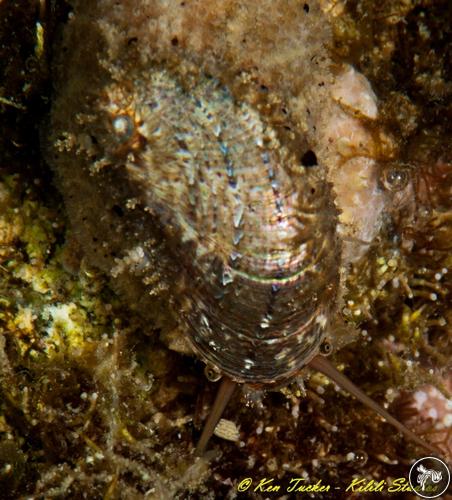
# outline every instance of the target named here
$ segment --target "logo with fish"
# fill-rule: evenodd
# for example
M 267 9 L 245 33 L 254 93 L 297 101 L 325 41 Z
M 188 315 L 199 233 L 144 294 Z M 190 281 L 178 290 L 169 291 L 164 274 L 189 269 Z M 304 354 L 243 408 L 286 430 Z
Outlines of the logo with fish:
M 428 457 L 424 457 L 416 461 L 411 468 L 409 474 L 409 480 L 412 490 L 420 497 L 429 499 L 438 497 L 446 492 L 450 483 L 450 472 L 446 464 L 441 460 L 435 457 L 430 456 Z

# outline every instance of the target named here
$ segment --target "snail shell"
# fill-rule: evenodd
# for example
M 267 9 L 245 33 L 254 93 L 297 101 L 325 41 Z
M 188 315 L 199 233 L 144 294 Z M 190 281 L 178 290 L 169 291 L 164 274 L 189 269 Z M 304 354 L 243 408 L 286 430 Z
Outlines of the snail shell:
M 323 166 L 303 167 L 300 159 L 307 148 L 306 137 L 296 131 L 293 140 L 286 140 L 288 126 L 275 128 L 271 108 L 272 93 L 264 93 L 258 98 L 246 96 L 242 101 L 217 77 L 208 76 L 199 60 L 185 53 L 183 61 L 176 52 L 138 63 L 133 46 L 119 50 L 119 55 L 106 72 L 98 69 L 81 90 L 64 84 L 53 110 L 53 144 L 57 151 L 51 161 L 56 167 L 64 193 L 70 198 L 86 188 L 73 179 L 75 170 L 95 185 L 94 195 L 126 216 L 120 224 L 124 239 L 138 232 L 145 235 L 144 239 L 164 240 L 164 250 L 154 252 L 154 261 L 168 260 L 160 275 L 172 286 L 171 295 L 187 328 L 188 340 L 200 357 L 237 381 L 257 384 L 285 382 L 312 358 L 318 350 L 338 287 L 339 244 L 336 236 L 337 212 Z M 76 98 L 78 111 L 76 120 L 63 109 Z M 69 208 L 84 225 L 81 209 L 69 200 Z M 149 251 L 140 249 L 143 262 L 150 258 Z M 180 271 L 169 279 L 176 267 Z
M 250 107 L 236 102 L 230 92 L 217 81 L 203 77 L 188 88 L 166 71 L 154 70 L 146 85 L 135 84 L 132 96 L 136 133 L 144 140 L 132 163 L 125 167 L 140 191 L 139 198 L 151 213 L 156 214 L 167 235 L 172 258 L 182 264 L 184 285 L 176 299 L 181 306 L 191 344 L 200 356 L 237 382 L 270 383 L 289 378 L 305 364 L 318 349 L 338 282 L 338 251 L 335 214 L 330 187 L 320 175 L 300 166 L 300 162 L 280 142 L 273 128 Z M 111 94 L 122 93 L 117 89 L 110 89 Z
M 167 257 L 182 271 L 175 285 L 174 299 L 181 312 L 190 342 L 200 357 L 237 381 L 256 383 L 277 383 L 290 378 L 318 351 L 338 284 L 338 240 L 336 236 L 336 215 L 330 186 L 325 180 L 322 167 L 308 168 L 302 166 L 299 159 L 281 143 L 273 127 L 250 106 L 236 101 L 230 91 L 217 80 L 198 73 L 185 85 L 178 75 L 161 68 L 156 64 L 147 77 L 133 72 L 125 79 L 99 89 L 96 101 L 96 120 L 87 130 L 93 141 L 102 146 L 102 160 L 92 170 L 100 186 L 110 182 L 111 174 L 122 177 L 147 218 L 146 225 L 155 234 L 154 226 L 165 236 Z M 127 202 L 120 204 L 122 210 L 127 211 Z
M 198 56 L 174 50 L 150 55 L 144 64 L 134 43 L 123 43 L 113 60 L 101 61 L 105 54 L 92 55 L 84 53 L 83 65 L 93 66 L 92 71 L 83 70 L 84 78 L 75 86 L 74 79 L 62 77 L 52 115 L 52 157 L 71 217 L 84 239 L 105 238 L 118 261 L 127 259 L 135 261 L 135 271 L 146 281 L 166 286 L 186 330 L 189 343 L 202 359 L 236 381 L 256 384 L 285 383 L 318 352 L 338 289 L 340 246 L 336 235 L 337 213 L 324 166 L 304 167 L 300 161 L 305 151 L 312 148 L 306 135 L 286 118 L 284 127 L 275 119 L 274 102 L 283 107 L 272 92 L 247 93 L 245 72 L 229 86 L 219 78 L 223 75 L 210 76 Z M 106 213 L 118 212 L 118 221 L 106 229 L 78 199 L 102 198 Z M 76 102 L 76 117 L 66 109 Z M 124 251 L 123 240 L 136 242 Z M 122 274 L 120 266 L 112 269 L 114 274 Z M 74 30 L 75 43 L 82 32 Z

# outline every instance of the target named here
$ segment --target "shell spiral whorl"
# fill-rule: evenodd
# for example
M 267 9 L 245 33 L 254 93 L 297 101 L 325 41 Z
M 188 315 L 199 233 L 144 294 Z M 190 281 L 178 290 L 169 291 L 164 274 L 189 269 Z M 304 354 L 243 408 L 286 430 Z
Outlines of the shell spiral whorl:
M 285 383 L 317 353 L 336 297 L 339 279 L 340 244 L 336 234 L 337 214 L 324 166 L 304 167 L 299 159 L 312 143 L 296 118 L 285 117 L 285 127 L 274 116 L 274 107 L 285 107 L 284 99 L 267 89 L 256 96 L 243 73 L 232 86 L 229 72 L 211 71 L 196 54 L 170 49 L 144 57 L 130 39 L 115 47 L 117 53 L 106 60 L 86 49 L 76 56 L 94 69 L 85 70 L 82 87 L 62 84 L 52 116 L 56 157 L 51 160 L 56 166 L 72 219 L 79 222 L 79 232 L 89 239 L 106 237 L 108 251 L 118 260 L 141 256 L 132 271 L 146 283 L 151 282 L 152 267 L 158 268 L 158 279 L 166 284 L 191 344 L 199 357 L 236 381 L 257 384 Z M 110 228 L 104 229 L 89 210 L 73 201 L 81 193 L 103 199 Z M 78 102 L 75 121 L 63 108 L 70 102 Z M 108 268 L 108 259 L 102 248 L 94 260 Z M 111 223 L 113 209 L 120 212 L 121 218 Z M 99 46 L 106 41 L 100 28 Z M 81 31 L 73 30 L 72 37 L 78 37 Z

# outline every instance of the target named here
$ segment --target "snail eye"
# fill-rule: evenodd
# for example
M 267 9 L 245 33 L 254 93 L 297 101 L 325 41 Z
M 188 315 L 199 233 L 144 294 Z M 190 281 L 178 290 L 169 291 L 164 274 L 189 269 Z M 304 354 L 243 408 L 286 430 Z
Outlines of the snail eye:
M 311 167 L 316 166 L 318 165 L 317 160 L 316 154 L 312 150 L 308 150 L 302 155 L 301 160 L 301 164 L 305 167 Z
M 207 379 L 211 382 L 215 382 L 219 381 L 222 377 L 222 374 L 219 369 L 211 365 L 206 365 L 205 370 L 204 368 L 204 373 Z
M 324 341 L 320 346 L 320 354 L 324 356 L 329 356 L 333 351 L 333 347 L 332 343 L 328 340 L 324 340 Z
M 133 133 L 134 129 L 134 125 L 131 118 L 127 115 L 120 115 L 115 117 L 112 123 L 114 132 L 119 142 L 124 142 L 130 139 Z
M 391 165 L 383 170 L 382 175 L 382 181 L 384 188 L 390 191 L 400 191 L 404 189 L 407 185 L 410 179 L 410 175 L 408 167 L 404 165 Z

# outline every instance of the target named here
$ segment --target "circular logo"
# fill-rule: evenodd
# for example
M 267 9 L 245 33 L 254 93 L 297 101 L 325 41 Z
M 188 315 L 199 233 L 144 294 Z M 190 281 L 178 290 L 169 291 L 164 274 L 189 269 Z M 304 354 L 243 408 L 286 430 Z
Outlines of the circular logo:
M 412 489 L 418 496 L 429 499 L 432 498 L 436 498 L 446 492 L 450 482 L 450 473 L 446 464 L 441 460 L 435 457 L 430 456 L 419 459 L 415 462 L 411 468 L 409 474 L 409 482 Z

